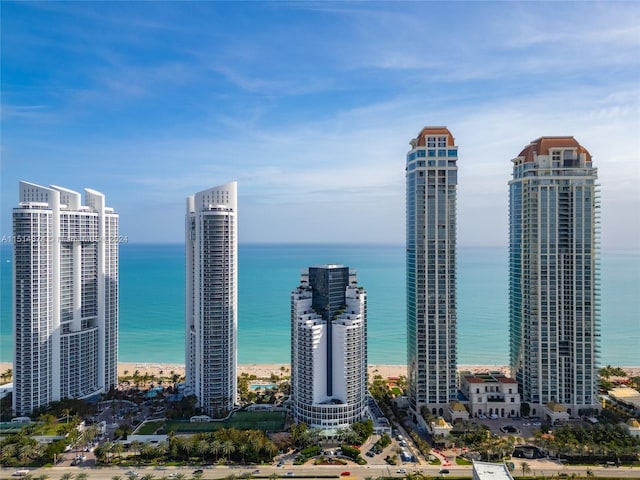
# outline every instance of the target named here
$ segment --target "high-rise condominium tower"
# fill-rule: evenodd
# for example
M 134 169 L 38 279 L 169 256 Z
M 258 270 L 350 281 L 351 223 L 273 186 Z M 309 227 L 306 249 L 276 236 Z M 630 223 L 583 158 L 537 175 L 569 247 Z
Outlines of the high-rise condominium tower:
M 418 413 L 425 406 L 433 414 L 442 415 L 446 404 L 455 399 L 457 394 L 456 311 L 456 230 L 457 150 L 452 133 L 445 127 L 425 127 L 411 143 L 411 149 L 408 153 L 406 167 L 407 336 L 409 401 L 412 409 Z
M 194 194 L 187 198 L 186 233 L 186 381 L 189 391 L 197 396 L 198 404 L 204 411 L 215 415 L 229 410 L 236 404 L 237 398 L 236 366 L 237 362 L 237 182 L 232 182 Z
M 104 194 L 85 188 L 85 206 L 81 202 L 81 194 L 61 187 L 45 187 L 25 182 L 19 182 L 19 206 L 13 210 L 13 248 L 14 378 L 13 411 L 19 415 L 29 414 L 33 409 L 64 398 L 84 398 L 106 391 L 117 382 L 118 306 L 118 217 L 110 207 L 106 207 Z
M 291 378 L 293 414 L 295 420 L 314 427 L 331 428 L 345 427 L 365 418 L 367 411 L 367 341 L 366 318 L 366 291 L 357 284 L 356 274 L 347 267 L 339 265 L 323 265 L 310 268 L 302 274 L 299 287 L 291 293 L 291 324 Z
M 596 367 L 598 351 L 598 310 L 599 294 L 597 257 L 598 239 L 598 196 L 596 188 L 597 170 L 593 167 L 590 154 L 572 137 L 542 137 L 532 142 L 513 161 L 513 178 L 510 182 L 510 359 L 512 371 L 522 388 L 522 401 L 530 403 L 533 415 L 540 415 L 539 407 L 550 402 L 563 403 L 571 416 L 578 415 L 580 409 L 596 406 Z

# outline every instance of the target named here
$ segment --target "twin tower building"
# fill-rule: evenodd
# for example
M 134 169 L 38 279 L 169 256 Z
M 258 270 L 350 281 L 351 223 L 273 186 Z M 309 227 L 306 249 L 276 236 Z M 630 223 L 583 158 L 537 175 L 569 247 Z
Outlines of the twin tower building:
M 599 348 L 598 208 L 597 175 L 589 153 L 572 137 L 542 137 L 529 144 L 513 161 L 513 175 L 509 185 L 509 361 L 523 401 L 540 408 L 550 402 L 562 403 L 571 417 L 582 409 L 596 407 L 597 363 Z M 117 382 L 118 216 L 105 203 L 103 194 L 86 189 L 84 206 L 78 193 L 56 186 L 46 188 L 21 181 L 19 206 L 14 211 L 14 410 L 18 415 L 62 397 L 84 398 L 107 390 Z M 457 362 L 456 217 L 458 147 L 447 127 L 425 127 L 413 141 L 406 158 L 406 300 L 407 366 L 410 406 L 417 415 L 425 410 L 440 416 L 458 396 Z M 291 294 L 291 408 L 295 420 L 323 428 L 346 426 L 367 417 L 367 296 L 354 271 L 343 265 L 325 264 L 304 269 L 298 286 Z M 233 181 L 186 198 L 186 377 L 188 391 L 196 395 L 203 411 L 213 414 L 231 409 L 237 402 L 237 309 L 238 303 L 237 184 Z M 470 317 L 465 328 L 483 328 Z

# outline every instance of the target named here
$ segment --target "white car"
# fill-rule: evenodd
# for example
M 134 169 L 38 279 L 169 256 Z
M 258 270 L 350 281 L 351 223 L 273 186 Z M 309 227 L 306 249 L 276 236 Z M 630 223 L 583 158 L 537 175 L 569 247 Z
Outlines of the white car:
M 18 470 L 12 473 L 12 476 L 26 476 L 30 474 L 29 470 L 23 469 L 22 470 Z
M 397 470 L 396 473 L 405 474 L 407 473 L 406 469 L 402 468 L 401 468 Z

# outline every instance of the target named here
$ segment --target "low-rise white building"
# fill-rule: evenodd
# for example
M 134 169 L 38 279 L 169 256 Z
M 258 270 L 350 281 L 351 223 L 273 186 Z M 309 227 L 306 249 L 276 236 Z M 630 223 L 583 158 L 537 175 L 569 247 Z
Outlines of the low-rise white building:
M 469 419 L 469 413 L 462 402 L 456 400 L 451 402 L 450 403 L 448 408 L 446 412 L 450 421 L 455 422 L 459 420 L 465 421 Z
M 472 417 L 507 418 L 520 415 L 521 400 L 516 380 L 508 377 L 500 372 L 476 373 L 462 372 L 460 386 L 461 391 L 469 402 L 469 410 Z
M 454 427 L 443 418 L 440 417 L 434 421 L 430 422 L 429 427 L 430 434 L 434 436 L 440 435 L 444 436 L 448 436 L 453 428 Z
M 629 435 L 640 438 L 640 423 L 637 419 L 633 418 L 630 418 L 624 425 L 625 428 L 629 434 Z
M 543 409 L 543 414 L 545 419 L 549 421 L 549 423 L 553 425 L 557 422 L 565 422 L 569 420 L 569 415 L 565 406 L 557 402 L 548 402 Z
M 505 464 L 482 462 L 473 460 L 473 480 L 514 480 L 509 470 Z
M 617 403 L 638 414 L 640 414 L 640 392 L 630 387 L 624 386 L 619 386 L 608 391 L 608 396 Z

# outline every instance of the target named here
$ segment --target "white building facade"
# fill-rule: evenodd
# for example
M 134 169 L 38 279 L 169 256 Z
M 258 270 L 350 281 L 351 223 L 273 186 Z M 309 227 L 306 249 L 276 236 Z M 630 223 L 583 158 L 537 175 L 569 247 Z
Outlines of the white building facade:
M 26 182 L 19 182 L 19 206 L 13 210 L 13 247 L 14 383 L 13 410 L 18 415 L 29 414 L 36 408 L 64 398 L 86 398 L 106 391 L 117 384 L 118 311 L 118 250 L 119 245 L 118 216 L 111 207 L 106 206 L 104 194 L 85 188 L 83 205 L 80 193 L 57 186 L 45 187 Z
M 310 268 L 301 275 L 300 286 L 291 293 L 291 395 L 293 416 L 296 422 L 303 422 L 310 426 L 328 429 L 346 427 L 367 417 L 367 362 L 366 291 L 358 286 L 355 272 L 350 272 L 348 268 L 340 265 L 322 265 Z
M 599 352 L 599 269 L 598 258 L 599 238 L 598 191 L 596 187 L 597 171 L 593 166 L 591 154 L 572 137 L 542 137 L 530 143 L 513 161 L 513 179 L 509 182 L 510 202 L 510 361 L 512 372 L 521 387 L 522 401 L 529 403 L 531 415 L 541 415 L 544 405 L 554 402 L 564 405 L 571 417 L 579 416 L 581 409 L 598 408 L 597 389 L 597 363 Z
M 497 372 L 491 373 L 461 374 L 460 389 L 462 393 L 468 400 L 469 410 L 472 417 L 505 418 L 520 416 L 521 404 L 517 381 Z
M 458 153 L 452 133 L 445 127 L 425 127 L 411 143 L 411 149 L 406 155 L 406 236 L 407 256 L 406 260 L 407 296 L 407 352 L 409 400 L 412 409 L 418 416 L 424 406 L 435 416 L 443 416 L 448 405 L 457 395 L 457 359 L 456 230 L 457 166 Z
M 186 381 L 188 393 L 195 394 L 198 400 L 198 405 L 204 412 L 216 416 L 229 411 L 237 402 L 237 182 L 232 182 L 194 194 L 187 198 L 186 229 L 186 340 Z

